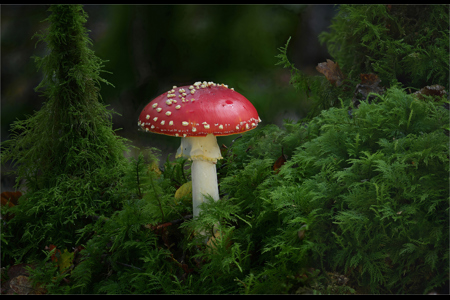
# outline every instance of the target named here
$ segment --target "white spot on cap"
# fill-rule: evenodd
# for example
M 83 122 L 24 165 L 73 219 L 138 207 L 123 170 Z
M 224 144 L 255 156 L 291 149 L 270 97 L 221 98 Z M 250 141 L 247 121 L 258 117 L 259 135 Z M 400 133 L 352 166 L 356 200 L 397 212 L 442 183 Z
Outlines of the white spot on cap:
M 192 132 L 196 132 L 196 128 L 194 126 L 192 129 Z
M 184 126 L 188 126 L 190 124 L 188 122 L 184 121 L 182 121 L 182 125 Z
M 160 107 L 155 110 L 158 112 L 159 112 L 163 109 Z
M 156 108 L 158 105 L 158 103 L 155 103 L 151 106 L 154 108 Z
M 172 104 L 172 100 L 170 99 L 169 98 L 166 102 L 167 105 L 171 105 Z
M 171 111 L 167 111 L 165 114 L 168 116 L 172 115 L 171 114 Z
M 158 119 L 158 117 L 153 118 L 154 121 L 156 122 Z
M 178 105 L 174 108 L 179 109 L 182 107 L 179 105 Z
M 146 118 L 147 120 L 150 119 L 150 115 L 146 115 Z
M 221 129 L 223 129 L 223 125 L 221 125 L 223 124 L 219 125 L 219 129 L 223 130 Z
M 173 121 L 171 121 L 173 120 L 169 121 L 169 126 L 172 126 L 173 125 Z
M 164 125 L 165 123 L 164 119 L 162 122 L 161 120 L 161 125 Z
M 210 127 L 210 125 L 209 124 L 205 124 L 204 127 L 205 129 L 209 129 Z

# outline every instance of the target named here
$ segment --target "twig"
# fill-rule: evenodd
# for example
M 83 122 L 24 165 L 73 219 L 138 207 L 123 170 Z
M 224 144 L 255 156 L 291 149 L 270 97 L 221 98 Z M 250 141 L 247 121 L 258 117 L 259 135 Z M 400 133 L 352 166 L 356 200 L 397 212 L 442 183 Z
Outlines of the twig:
M 129 265 L 124 263 L 118 262 L 116 261 L 115 263 L 122 265 L 127 267 L 136 269 L 142 271 L 142 269 L 138 267 L 132 266 L 134 265 Z
M 192 217 L 192 215 L 186 215 L 185 217 L 184 215 L 182 219 L 177 219 L 170 222 L 162 223 L 164 224 L 152 225 L 147 225 L 144 227 L 154 230 L 158 230 L 162 228 L 164 228 L 170 226 L 174 224 L 178 224 L 183 222 L 188 219 L 191 219 Z
M 239 136 L 232 140 L 231 145 L 230 143 L 230 148 L 236 140 L 243 137 L 244 136 L 240 135 Z

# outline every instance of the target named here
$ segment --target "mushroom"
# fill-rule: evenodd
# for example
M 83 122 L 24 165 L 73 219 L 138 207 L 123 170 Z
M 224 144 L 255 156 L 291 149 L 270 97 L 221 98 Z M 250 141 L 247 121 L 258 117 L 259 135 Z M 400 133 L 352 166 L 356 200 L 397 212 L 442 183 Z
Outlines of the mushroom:
M 144 131 L 174 136 L 181 137 L 181 144 L 177 151 L 176 157 L 186 157 L 192 160 L 191 170 L 193 206 L 193 218 L 197 217 L 200 212 L 199 206 L 205 199 L 205 195 L 211 196 L 216 202 L 219 198 L 216 168 L 217 160 L 222 158 L 216 137 L 242 133 L 255 128 L 261 121 L 256 110 L 249 100 L 226 85 L 205 82 L 197 82 L 192 85 L 179 87 L 174 86 L 171 90 L 160 95 L 145 106 L 139 117 L 138 124 Z

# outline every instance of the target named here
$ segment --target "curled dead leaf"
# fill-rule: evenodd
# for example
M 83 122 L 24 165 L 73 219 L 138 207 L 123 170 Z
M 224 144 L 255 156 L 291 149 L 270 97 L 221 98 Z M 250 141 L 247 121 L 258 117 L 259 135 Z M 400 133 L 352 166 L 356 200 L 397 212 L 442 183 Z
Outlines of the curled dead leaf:
M 15 192 L 10 192 L 6 191 L 6 192 L 1 193 L 1 205 L 2 207 L 6 206 L 10 208 L 18 204 L 18 200 L 22 195 L 23 194 L 19 191 Z M 8 213 L 4 215 L 1 216 L 6 220 L 9 220 L 13 218 L 14 216 L 14 214 Z
M 287 160 L 287 156 L 283 153 L 283 149 L 282 148 L 282 152 L 281 156 L 277 159 L 273 165 L 273 170 L 277 173 L 279 172 L 279 168 L 281 168 Z
M 418 91 L 417 91 L 413 94 L 416 95 L 418 99 L 424 99 L 423 95 L 424 96 L 433 96 L 433 98 L 441 98 L 441 97 L 446 95 L 447 94 L 444 87 L 440 85 L 432 85 L 430 86 L 426 86 Z
M 55 250 L 51 256 L 52 261 L 54 262 L 58 262 L 58 260 L 61 256 L 61 251 L 58 249 L 57 249 L 55 245 L 51 244 L 47 247 L 46 245 L 45 250 L 46 250 L 50 252 L 50 250 L 51 252 L 54 248 Z
M 342 85 L 345 78 L 345 77 L 341 70 L 340 69 L 339 64 L 327 59 L 327 61 L 325 62 L 320 63 L 316 66 L 316 70 L 321 73 L 324 74 L 327 79 L 331 84 L 336 86 L 337 87 L 341 86 Z
M 6 205 L 10 207 L 14 206 L 18 204 L 18 200 L 22 195 L 21 191 L 11 192 L 6 191 L 1 193 L 1 206 L 5 206 Z

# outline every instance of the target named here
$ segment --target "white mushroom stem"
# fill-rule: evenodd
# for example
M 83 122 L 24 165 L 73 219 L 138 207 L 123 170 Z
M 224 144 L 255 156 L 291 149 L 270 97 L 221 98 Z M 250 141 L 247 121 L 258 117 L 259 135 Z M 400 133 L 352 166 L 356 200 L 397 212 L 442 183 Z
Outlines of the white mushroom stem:
M 192 185 L 193 207 L 193 217 L 197 217 L 201 211 L 198 206 L 206 200 L 205 195 L 211 196 L 215 201 L 219 200 L 219 194 L 217 178 L 216 169 L 216 163 L 208 161 L 198 160 L 193 160 L 191 168 Z
M 208 134 L 207 136 L 201 137 L 183 137 L 176 156 L 180 156 L 187 157 L 193 161 L 191 168 L 192 185 L 193 207 L 193 218 L 198 217 L 200 210 L 198 206 L 206 200 L 205 195 L 211 196 L 215 201 L 219 200 L 219 195 L 217 178 L 216 167 L 217 160 L 222 158 L 219 146 L 218 146 L 216 137 L 212 134 Z

